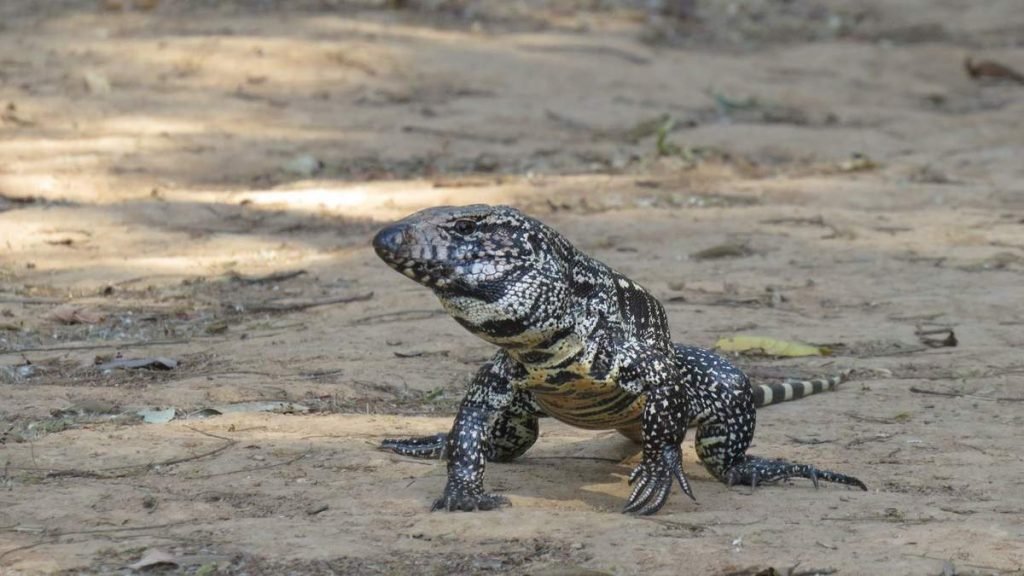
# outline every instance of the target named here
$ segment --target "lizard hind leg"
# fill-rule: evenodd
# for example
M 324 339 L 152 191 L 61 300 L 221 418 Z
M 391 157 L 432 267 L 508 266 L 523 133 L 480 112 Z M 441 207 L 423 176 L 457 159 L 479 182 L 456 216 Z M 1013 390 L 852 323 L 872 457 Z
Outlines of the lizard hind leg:
M 516 411 L 510 410 L 501 414 L 494 425 L 490 443 L 486 451 L 488 461 L 497 462 L 509 462 L 523 455 L 536 441 L 539 435 L 539 424 L 537 416 Z
M 745 454 L 754 434 L 753 414 L 742 426 L 727 426 L 720 423 L 706 423 L 698 428 L 695 448 L 698 455 L 707 470 L 716 478 L 729 485 L 748 485 L 754 487 L 765 484 L 770 484 L 793 478 L 809 478 L 817 488 L 819 480 L 857 487 L 867 491 L 865 484 L 857 478 L 828 470 L 823 470 L 810 465 L 790 462 L 778 459 L 769 459 Z M 741 422 L 736 417 L 733 422 Z
M 810 465 L 789 462 L 784 460 L 770 459 L 747 455 L 724 471 L 721 477 L 728 485 L 748 485 L 755 487 L 760 484 L 769 484 L 792 478 L 809 478 L 817 489 L 819 481 L 824 481 L 857 487 L 863 490 L 867 490 L 866 485 L 860 480 L 851 476 L 827 470 L 822 470 Z
M 677 361 L 694 375 L 699 385 L 688 388 L 693 413 L 690 420 L 696 424 L 696 451 L 705 468 L 716 478 L 729 485 L 744 484 L 754 486 L 782 481 L 791 478 L 808 478 L 817 486 L 819 480 L 867 489 L 863 482 L 854 477 L 808 465 L 747 455 L 756 427 L 756 403 L 770 404 L 777 389 L 769 386 L 760 386 L 761 395 L 755 394 L 746 376 L 728 361 L 712 353 L 703 350 L 677 346 Z M 833 388 L 842 378 L 833 378 L 799 383 L 799 395 L 792 382 L 782 386 L 776 400 L 781 401 Z

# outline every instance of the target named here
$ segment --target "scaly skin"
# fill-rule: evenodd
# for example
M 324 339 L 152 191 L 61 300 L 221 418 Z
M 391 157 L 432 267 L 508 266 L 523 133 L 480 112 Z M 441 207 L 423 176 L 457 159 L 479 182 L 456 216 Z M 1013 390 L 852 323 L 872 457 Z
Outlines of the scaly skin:
M 664 308 L 647 290 L 606 265 L 580 252 L 554 230 L 510 207 L 475 205 L 462 207 L 441 207 L 421 211 L 380 231 L 373 242 L 378 255 L 393 268 L 433 290 L 451 316 L 467 330 L 500 347 L 493 359 L 475 374 L 449 434 L 384 442 L 381 447 L 410 456 L 447 458 L 448 482 L 434 510 L 487 510 L 506 504 L 506 498 L 485 493 L 483 482 L 486 461 L 509 461 L 521 455 L 537 440 L 537 417 L 547 415 L 582 428 L 618 430 L 642 444 L 642 460 L 628 479 L 633 488 L 624 512 L 652 515 L 664 505 L 674 482 L 693 498 L 682 464 L 681 446 L 688 424 L 695 427 L 697 456 L 714 477 L 726 483 L 755 485 L 796 477 L 840 483 L 867 489 L 859 479 L 809 466 L 747 455 L 756 422 L 755 407 L 792 399 L 836 386 L 836 379 L 752 387 L 745 375 L 727 360 L 707 350 L 673 344 Z

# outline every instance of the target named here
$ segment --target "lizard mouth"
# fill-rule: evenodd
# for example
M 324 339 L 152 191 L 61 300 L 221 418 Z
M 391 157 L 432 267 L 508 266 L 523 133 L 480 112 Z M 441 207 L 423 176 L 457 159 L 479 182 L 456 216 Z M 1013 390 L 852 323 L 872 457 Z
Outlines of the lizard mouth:
M 419 283 L 429 286 L 444 287 L 447 283 L 447 268 L 439 257 L 439 247 L 418 242 L 411 230 L 400 223 L 380 230 L 373 239 L 373 246 L 378 256 L 392 268 Z

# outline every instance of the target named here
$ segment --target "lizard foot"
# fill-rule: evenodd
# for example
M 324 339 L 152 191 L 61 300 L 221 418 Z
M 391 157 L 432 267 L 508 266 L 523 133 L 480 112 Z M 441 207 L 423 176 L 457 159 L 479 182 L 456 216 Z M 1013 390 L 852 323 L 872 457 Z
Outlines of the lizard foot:
M 509 500 L 503 496 L 484 493 L 479 490 L 455 487 L 450 483 L 446 486 L 443 496 L 435 501 L 431 510 L 436 511 L 440 510 L 457 511 L 493 510 L 509 504 Z
M 420 458 L 443 458 L 445 450 L 447 435 L 446 433 L 440 433 L 435 435 L 430 436 L 401 439 L 385 439 L 380 445 L 379 449 L 390 451 L 402 455 Z
M 623 512 L 644 515 L 654 514 L 663 506 L 669 495 L 674 479 L 678 481 L 684 493 L 695 500 L 689 483 L 683 471 L 681 449 L 679 445 L 665 446 L 656 459 L 645 457 L 629 476 L 629 484 L 634 487 Z
M 738 485 L 748 485 L 755 489 L 758 484 L 768 484 L 792 478 L 806 478 L 811 480 L 816 489 L 820 480 L 856 487 L 866 491 L 867 487 L 862 481 L 854 477 L 832 471 L 819 469 L 813 466 L 751 456 L 747 456 L 744 460 L 728 469 L 723 478 L 729 486 Z

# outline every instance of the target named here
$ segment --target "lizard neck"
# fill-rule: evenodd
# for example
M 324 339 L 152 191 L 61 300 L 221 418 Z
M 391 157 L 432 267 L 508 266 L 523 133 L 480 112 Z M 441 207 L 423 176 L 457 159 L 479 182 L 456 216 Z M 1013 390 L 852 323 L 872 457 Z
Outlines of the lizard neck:
M 544 339 L 529 347 L 506 347 L 507 354 L 518 362 L 528 368 L 546 368 L 562 365 L 579 356 L 585 349 L 585 338 L 575 330 L 575 326 L 569 325 L 550 334 Z

